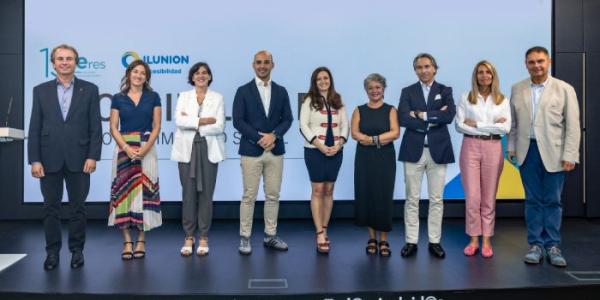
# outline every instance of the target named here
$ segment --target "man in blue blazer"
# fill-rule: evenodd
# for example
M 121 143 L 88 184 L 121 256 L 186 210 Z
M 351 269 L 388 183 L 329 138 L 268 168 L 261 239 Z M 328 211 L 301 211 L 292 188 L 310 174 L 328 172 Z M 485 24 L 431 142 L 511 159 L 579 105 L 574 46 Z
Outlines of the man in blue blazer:
M 264 209 L 265 235 L 263 242 L 265 246 L 285 252 L 288 248 L 287 244 L 276 235 L 278 213 L 279 207 L 279 195 L 282 181 L 284 145 L 283 137 L 290 127 L 293 119 L 288 93 L 285 88 L 277 84 L 271 80 L 271 71 L 274 67 L 274 63 L 271 53 L 263 50 L 255 54 L 253 64 L 256 77 L 248 83 L 238 88 L 234 98 L 232 118 L 234 127 L 241 133 L 239 152 L 241 156 L 241 163 L 243 179 L 243 195 L 240 207 L 240 240 L 239 253 L 247 255 L 252 252 L 250 240 L 255 202 L 261 177 L 263 177 L 265 198 Z
M 44 201 L 44 224 L 47 256 L 43 268 L 50 271 L 58 266 L 60 249 L 62 245 L 59 213 L 63 194 L 63 182 L 66 183 L 70 210 L 69 219 L 69 249 L 72 253 L 71 268 L 79 268 L 84 264 L 83 251 L 85 240 L 86 213 L 84 204 L 89 191 L 91 173 L 95 171 L 96 161 L 100 159 L 102 142 L 101 137 L 102 131 L 100 114 L 99 95 L 97 86 L 89 82 L 75 78 L 74 74 L 78 58 L 77 52 L 73 47 L 63 44 L 53 49 L 50 59 L 58 77 L 33 88 L 33 102 L 28 137 L 28 158 L 33 178 L 39 178 Z
M 413 67 L 420 81 L 402 90 L 398 110 L 399 122 L 401 126 L 406 128 L 400 147 L 399 160 L 404 162 L 404 173 L 406 189 L 406 198 L 404 214 L 406 243 L 401 252 L 402 257 L 408 257 L 416 253 L 418 240 L 419 226 L 419 204 L 423 174 L 427 173 L 429 202 L 428 223 L 429 252 L 435 257 L 444 258 L 445 252 L 440 244 L 443 212 L 443 192 L 445 184 L 446 170 L 446 164 L 455 162 L 450 136 L 447 127 L 453 120 L 455 115 L 455 107 L 451 88 L 438 83 L 434 79 L 438 68 L 434 57 L 427 53 L 417 54 L 413 62 Z

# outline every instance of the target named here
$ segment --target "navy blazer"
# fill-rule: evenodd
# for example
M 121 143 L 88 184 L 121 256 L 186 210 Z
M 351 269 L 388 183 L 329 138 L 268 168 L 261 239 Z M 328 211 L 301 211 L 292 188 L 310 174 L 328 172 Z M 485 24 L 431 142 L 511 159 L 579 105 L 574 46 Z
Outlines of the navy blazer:
M 452 94 L 452 88 L 438 83 L 434 81 L 431 87 L 427 102 L 425 102 L 424 96 L 420 82 L 418 82 L 402 89 L 398 110 L 399 125 L 406 128 L 402 139 L 398 159 L 398 161 L 418 162 L 422 156 L 425 136 L 427 136 L 430 153 L 434 161 L 439 164 L 453 163 L 455 160 L 450 137 L 447 125 L 453 121 L 456 110 Z M 427 112 L 427 121 L 409 116 L 410 111 L 420 111 Z M 440 110 L 443 106 L 447 106 L 447 110 L 444 111 Z
M 267 133 L 274 133 L 277 138 L 275 142 L 275 147 L 271 150 L 274 155 L 281 155 L 285 153 L 284 141 L 283 137 L 290 127 L 293 120 L 288 93 L 285 88 L 271 81 L 271 97 L 269 111 L 267 116 L 254 78 L 250 82 L 238 88 L 234 98 L 232 113 L 233 123 L 234 127 L 241 133 L 239 152 L 240 155 L 257 157 L 263 154 L 264 149 L 256 143 L 262 137 L 258 132 Z
M 83 172 L 83 167 L 86 159 L 100 160 L 102 141 L 102 131 L 98 87 L 89 82 L 75 78 L 71 103 L 65 120 L 63 118 L 58 100 L 57 85 L 57 78 L 33 87 L 33 102 L 28 135 L 28 160 L 30 164 L 34 162 L 41 162 L 46 172 L 59 172 L 65 164 L 68 170 L 72 172 Z

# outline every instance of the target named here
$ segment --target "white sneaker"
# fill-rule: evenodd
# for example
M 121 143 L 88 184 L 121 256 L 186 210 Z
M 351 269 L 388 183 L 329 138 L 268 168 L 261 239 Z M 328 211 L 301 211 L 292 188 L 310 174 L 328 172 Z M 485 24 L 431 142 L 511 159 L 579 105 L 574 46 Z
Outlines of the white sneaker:
M 240 244 L 238 249 L 240 254 L 247 255 L 251 254 L 252 250 L 249 238 L 243 237 L 241 237 L 240 240 Z

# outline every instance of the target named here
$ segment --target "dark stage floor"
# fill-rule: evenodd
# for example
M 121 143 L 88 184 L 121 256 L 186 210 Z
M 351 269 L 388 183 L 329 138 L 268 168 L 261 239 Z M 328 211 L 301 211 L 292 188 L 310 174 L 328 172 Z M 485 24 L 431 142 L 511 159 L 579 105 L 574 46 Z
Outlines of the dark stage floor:
M 147 258 L 125 262 L 120 259 L 121 237 L 117 230 L 105 227 L 105 222 L 90 221 L 88 226 L 84 268 L 72 271 L 69 266 L 70 255 L 63 245 L 60 267 L 47 273 L 41 266 L 45 257 L 42 222 L 0 222 L 0 253 L 27 253 L 26 257 L 0 273 L 0 299 L 23 299 L 57 297 L 98 298 L 115 298 L 152 295 L 156 298 L 182 298 L 197 297 L 231 299 L 249 297 L 260 299 L 269 297 L 292 299 L 297 298 L 326 299 L 403 299 L 425 300 L 456 299 L 501 299 L 509 296 L 512 300 L 533 295 L 567 295 L 565 299 L 600 299 L 600 280 L 590 280 L 595 274 L 585 274 L 588 280 L 579 281 L 567 273 L 573 271 L 600 271 L 600 220 L 566 219 L 563 226 L 563 251 L 570 265 L 565 269 L 556 268 L 545 262 L 539 266 L 527 266 L 521 260 L 527 248 L 523 219 L 501 219 L 497 221 L 496 236 L 493 240 L 495 255 L 492 259 L 464 256 L 461 251 L 468 240 L 464 233 L 464 221 L 460 219 L 444 220 L 443 244 L 448 256 L 442 260 L 431 257 L 428 252 L 425 228 L 422 229 L 418 255 L 405 260 L 399 253 L 403 243 L 403 220 L 396 220 L 390 240 L 393 253 L 390 258 L 367 256 L 364 249 L 368 237 L 365 229 L 354 226 L 350 220 L 335 220 L 330 225 L 331 253 L 326 257 L 315 252 L 314 230 L 309 220 L 279 221 L 279 234 L 290 246 L 289 252 L 276 252 L 262 247 L 262 220 L 255 220 L 252 255 L 248 256 L 238 254 L 238 223 L 233 221 L 216 221 L 210 233 L 210 256 L 182 258 L 178 253 L 183 240 L 180 223 L 171 221 L 147 235 Z

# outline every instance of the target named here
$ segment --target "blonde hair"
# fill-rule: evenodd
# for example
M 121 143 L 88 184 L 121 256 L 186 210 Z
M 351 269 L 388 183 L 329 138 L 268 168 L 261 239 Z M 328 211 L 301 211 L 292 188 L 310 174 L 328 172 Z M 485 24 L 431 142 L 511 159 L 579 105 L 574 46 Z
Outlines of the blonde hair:
M 499 80 L 498 75 L 496 69 L 491 62 L 486 60 L 482 60 L 475 65 L 472 75 L 472 87 L 470 93 L 469 91 L 468 99 L 471 104 L 477 104 L 477 96 L 479 92 L 480 87 L 478 83 L 477 77 L 478 67 L 482 66 L 486 67 L 492 74 L 491 94 L 494 104 L 499 105 L 501 104 L 505 97 L 501 92 L 499 86 Z

